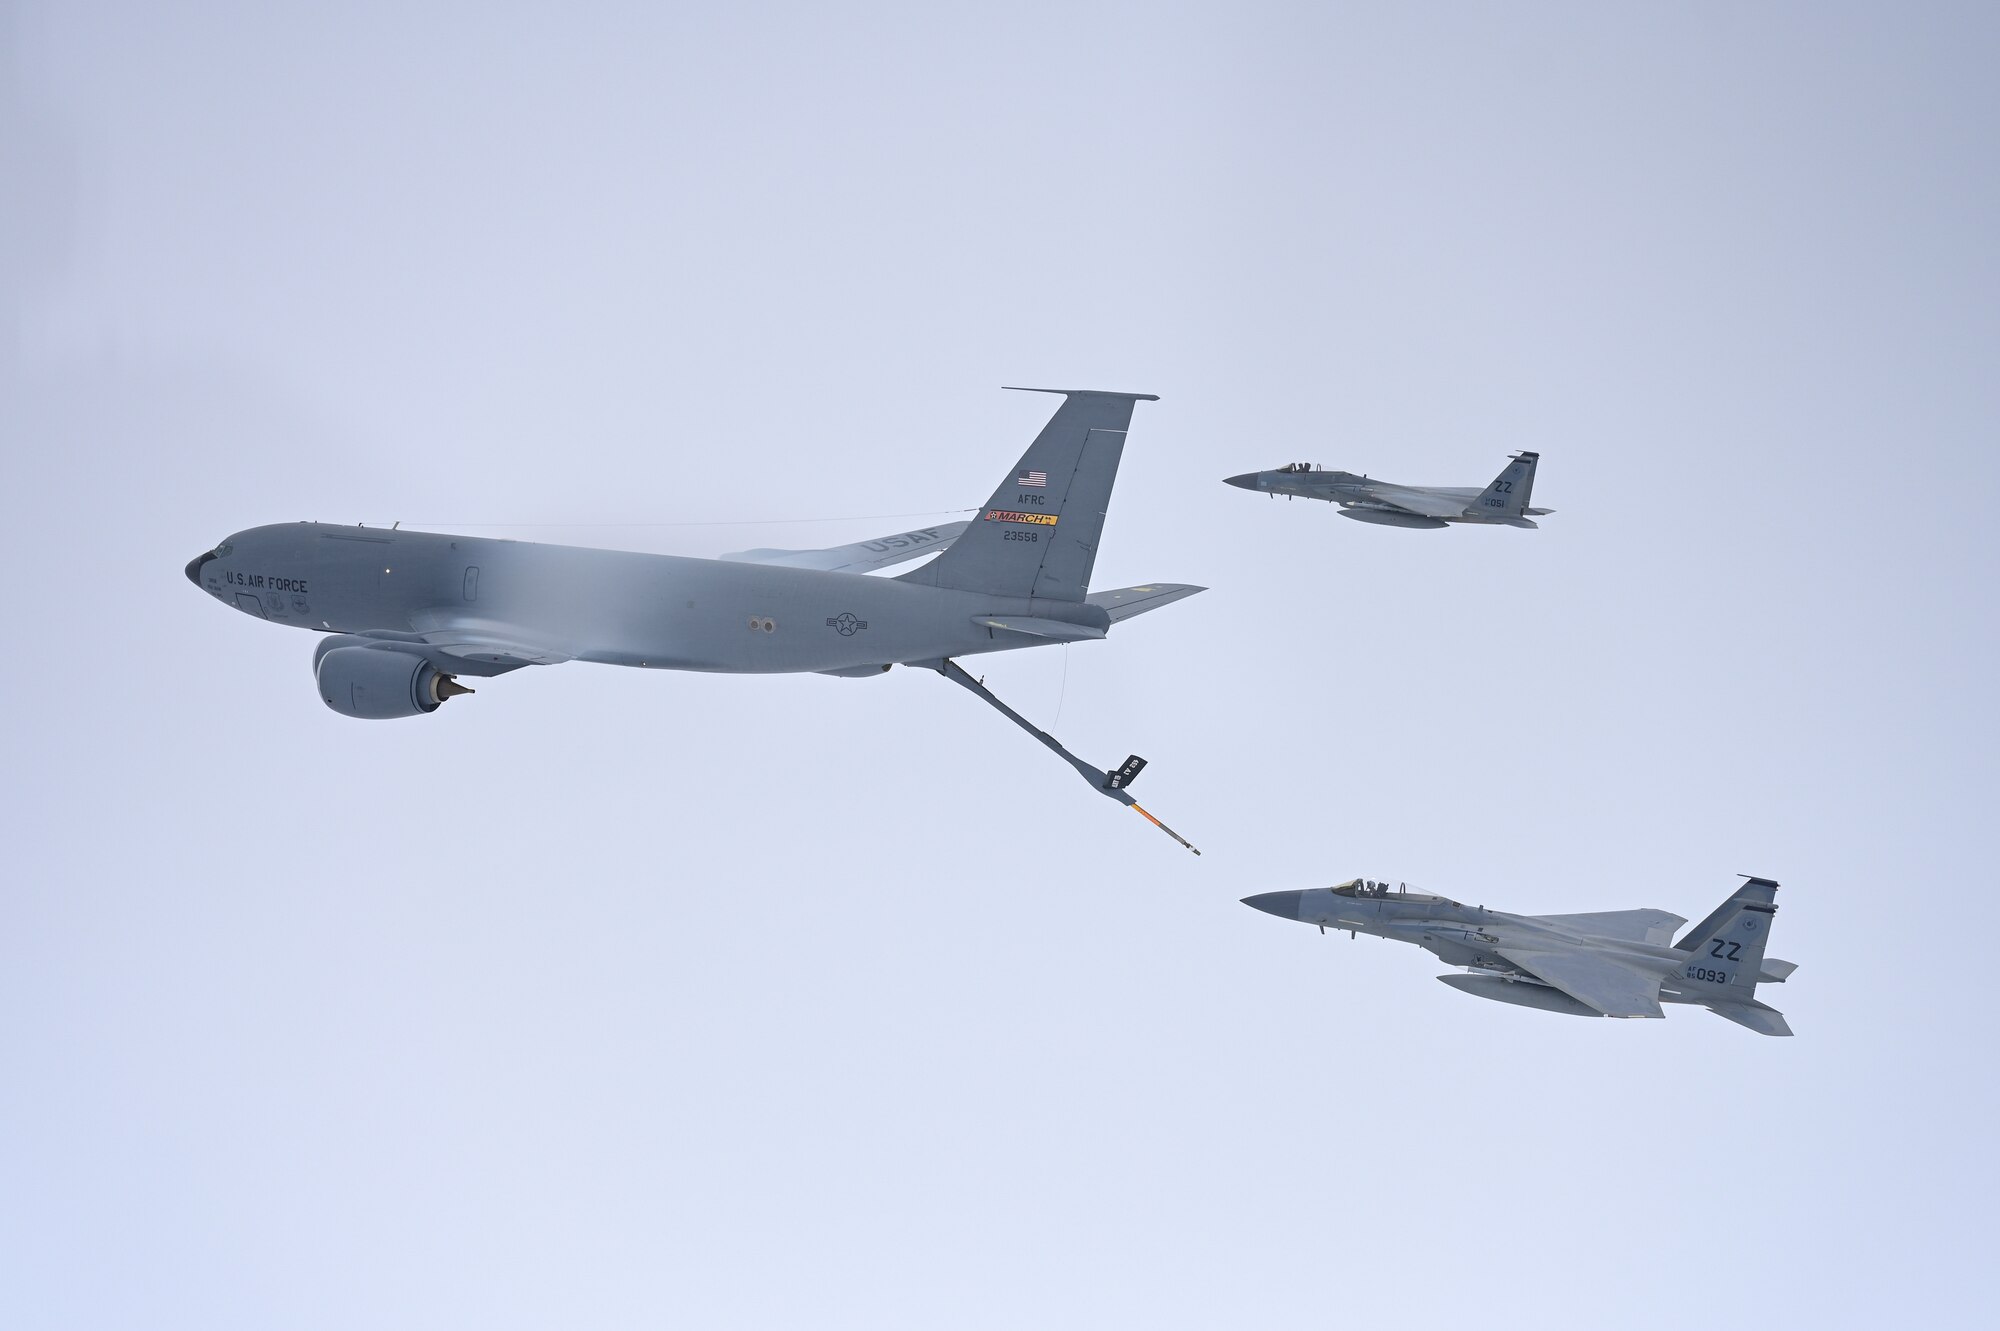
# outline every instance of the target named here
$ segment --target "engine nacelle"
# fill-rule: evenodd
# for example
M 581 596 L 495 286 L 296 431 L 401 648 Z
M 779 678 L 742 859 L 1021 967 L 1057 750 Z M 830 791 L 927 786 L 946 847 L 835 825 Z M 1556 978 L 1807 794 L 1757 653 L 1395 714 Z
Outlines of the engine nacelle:
M 316 654 L 315 674 L 321 698 L 335 712 L 358 719 L 391 719 L 434 712 L 449 697 L 472 692 L 419 655 L 388 645 L 363 645 L 353 638 L 337 637 L 325 640 Z

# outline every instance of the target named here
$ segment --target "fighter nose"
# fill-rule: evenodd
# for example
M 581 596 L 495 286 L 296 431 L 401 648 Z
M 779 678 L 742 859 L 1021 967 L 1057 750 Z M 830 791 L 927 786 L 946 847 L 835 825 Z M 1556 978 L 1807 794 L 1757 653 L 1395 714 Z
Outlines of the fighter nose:
M 205 564 L 216 557 L 213 551 L 201 553 L 185 565 L 185 572 L 189 581 L 198 587 L 202 586 L 201 575 L 201 570 Z
M 1258 473 L 1246 473 L 1224 479 L 1224 483 L 1240 488 L 1252 490 L 1257 489 Z
M 1295 921 L 1300 919 L 1300 909 L 1303 891 L 1291 890 L 1264 893 L 1241 899 L 1242 903 L 1280 918 Z

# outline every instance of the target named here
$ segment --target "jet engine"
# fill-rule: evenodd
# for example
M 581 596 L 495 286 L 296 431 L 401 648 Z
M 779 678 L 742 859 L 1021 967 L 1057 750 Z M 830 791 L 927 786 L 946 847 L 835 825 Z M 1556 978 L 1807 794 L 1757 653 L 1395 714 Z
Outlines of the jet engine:
M 473 692 L 417 654 L 391 645 L 361 645 L 354 640 L 337 637 L 325 640 L 316 654 L 315 676 L 322 699 L 335 713 L 359 719 L 391 719 L 434 712 L 449 697 Z

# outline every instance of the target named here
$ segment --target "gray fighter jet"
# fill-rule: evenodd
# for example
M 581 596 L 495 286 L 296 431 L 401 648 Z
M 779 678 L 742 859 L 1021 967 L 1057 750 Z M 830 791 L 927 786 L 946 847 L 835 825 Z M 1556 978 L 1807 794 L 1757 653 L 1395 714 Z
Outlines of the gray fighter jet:
M 996 698 L 952 659 L 967 655 L 1105 638 L 1114 625 L 1205 589 L 1163 582 L 1092 593 L 1089 580 L 1134 404 L 1154 395 L 1077 390 L 1026 390 L 1062 393 L 1064 401 L 975 518 L 817 551 L 754 550 L 711 560 L 308 522 L 263 526 L 236 533 L 186 564 L 186 577 L 225 605 L 261 620 L 326 634 L 312 656 L 318 692 L 327 706 L 343 716 L 378 719 L 425 715 L 468 689 L 458 676 L 492 677 L 527 666 L 582 661 L 639 668 L 741 673 L 815 672 L 844 677 L 876 676 L 898 663 L 933 670 L 981 697 L 1062 757 L 1100 793 L 1138 811 L 1192 851 L 1193 847 L 1136 804 L 1126 789 L 1145 763 L 1135 755 L 1108 773 L 1082 761 Z M 866 574 L 934 553 L 935 560 L 893 578 Z
M 1225 484 L 1272 494 L 1326 500 L 1339 505 L 1342 516 L 1365 522 L 1409 528 L 1440 528 L 1452 523 L 1494 524 L 1536 529 L 1532 517 L 1552 513 L 1552 509 L 1528 507 L 1539 454 L 1526 451 L 1513 456 L 1505 470 L 1483 490 L 1466 487 L 1425 487 L 1403 486 L 1341 471 L 1328 471 L 1308 463 L 1293 463 L 1279 469 L 1228 477 Z
M 1415 944 L 1467 972 L 1437 977 L 1450 986 L 1476 996 L 1570 1015 L 1661 1018 L 1663 1003 L 1697 1004 L 1763 1035 L 1792 1035 L 1782 1013 L 1755 999 L 1758 983 L 1783 983 L 1797 965 L 1764 956 L 1777 882 L 1746 876 L 1747 880 L 1729 899 L 1674 943 L 1673 935 L 1687 920 L 1655 909 L 1535 916 L 1507 914 L 1357 878 L 1334 888 L 1272 892 L 1246 898 L 1243 903 L 1282 918 Z

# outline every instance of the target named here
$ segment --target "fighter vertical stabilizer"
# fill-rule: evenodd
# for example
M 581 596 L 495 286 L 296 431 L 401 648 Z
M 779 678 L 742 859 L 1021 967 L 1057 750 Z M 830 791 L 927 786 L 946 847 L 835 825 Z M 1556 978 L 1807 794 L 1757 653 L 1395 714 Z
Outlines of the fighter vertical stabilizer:
M 1513 456 L 1508 465 L 1480 495 L 1475 507 L 1493 518 L 1520 518 L 1527 514 L 1539 453 L 1524 451 Z
M 1776 962 L 1767 975 L 1764 953 L 1770 927 L 1777 909 L 1774 903 L 1777 882 L 1763 878 L 1749 877 L 1727 901 L 1687 932 L 1674 948 L 1686 957 L 1681 974 L 1674 982 L 1688 1001 L 1705 1005 L 1717 1014 L 1765 1034 L 1787 1035 L 1791 1033 L 1781 1014 L 1756 1000 L 1756 984 L 1767 979 L 1781 982 L 1794 968 L 1790 963 Z

